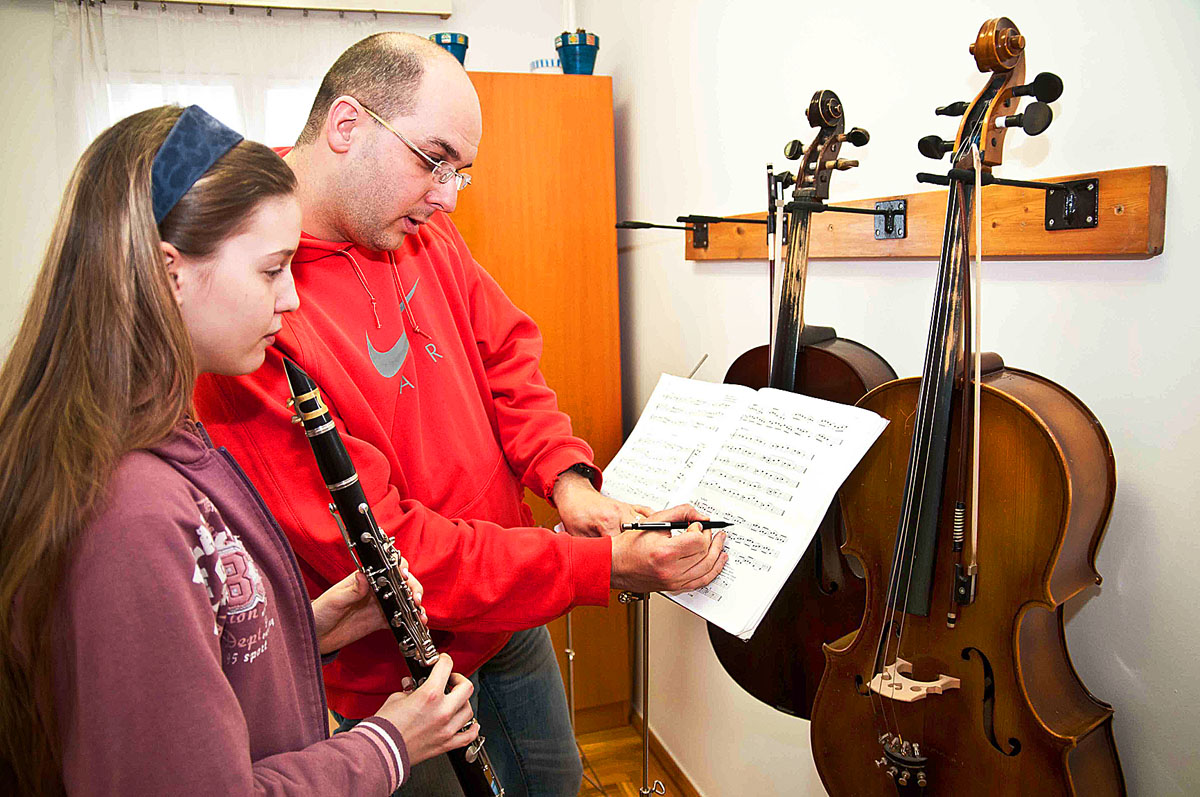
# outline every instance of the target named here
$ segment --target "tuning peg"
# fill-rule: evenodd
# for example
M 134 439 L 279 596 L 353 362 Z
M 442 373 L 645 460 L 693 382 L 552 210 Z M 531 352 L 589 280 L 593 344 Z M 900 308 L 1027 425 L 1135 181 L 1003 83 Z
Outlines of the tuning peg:
M 862 128 L 854 127 L 849 131 L 838 136 L 838 141 L 848 143 L 856 147 L 860 147 L 865 145 L 869 142 L 870 138 L 869 132 Z
M 859 166 L 859 160 L 854 160 L 838 159 L 834 161 L 827 161 L 823 164 L 825 169 L 846 170 Z
M 786 171 L 777 174 L 775 179 L 781 191 L 795 185 L 796 179 L 792 172 Z
M 940 107 L 935 110 L 935 115 L 957 117 L 963 115 L 968 107 L 967 101 L 958 101 L 945 106 Z
M 1045 103 L 1053 102 L 1061 96 L 1063 89 L 1063 81 L 1054 73 L 1041 72 L 1030 83 L 1012 88 L 1013 96 L 1025 96 L 1032 95 L 1039 101 Z
M 918 142 L 918 149 L 920 153 L 926 157 L 937 160 L 941 159 L 944 155 L 952 150 L 955 142 L 942 139 L 934 133 L 930 135 L 922 138 Z
M 1021 127 L 1025 133 L 1031 136 L 1035 136 L 1045 131 L 1052 122 L 1053 116 L 1051 107 L 1045 103 L 1036 101 L 1029 104 L 1022 113 L 1000 118 L 996 123 L 997 127 Z
M 790 160 L 798 160 L 803 156 L 804 150 L 804 146 L 802 142 L 798 140 L 791 140 L 785 145 L 784 152 L 786 158 Z

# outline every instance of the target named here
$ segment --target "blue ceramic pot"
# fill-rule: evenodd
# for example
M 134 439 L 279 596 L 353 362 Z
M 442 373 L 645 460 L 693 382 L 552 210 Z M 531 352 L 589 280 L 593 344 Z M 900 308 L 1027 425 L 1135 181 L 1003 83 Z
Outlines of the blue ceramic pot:
M 599 39 L 595 34 L 584 31 L 579 31 L 574 33 L 563 33 L 555 38 L 555 46 L 560 56 L 564 74 L 592 74 L 599 45 Z
M 468 46 L 468 36 L 461 33 L 433 33 L 428 38 L 454 55 L 459 62 L 465 66 L 465 59 Z

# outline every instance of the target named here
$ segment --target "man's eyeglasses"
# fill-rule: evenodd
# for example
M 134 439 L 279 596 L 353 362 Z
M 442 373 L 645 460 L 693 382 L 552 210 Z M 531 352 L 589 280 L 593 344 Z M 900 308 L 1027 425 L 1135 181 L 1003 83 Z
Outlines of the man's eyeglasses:
M 402 141 L 408 148 L 428 165 L 433 175 L 439 184 L 446 184 L 452 180 L 456 181 L 456 189 L 460 191 L 466 186 L 471 184 L 472 179 L 471 175 L 457 171 L 451 164 L 443 160 L 435 160 L 425 153 L 378 115 L 364 105 L 362 109 L 386 129 Z

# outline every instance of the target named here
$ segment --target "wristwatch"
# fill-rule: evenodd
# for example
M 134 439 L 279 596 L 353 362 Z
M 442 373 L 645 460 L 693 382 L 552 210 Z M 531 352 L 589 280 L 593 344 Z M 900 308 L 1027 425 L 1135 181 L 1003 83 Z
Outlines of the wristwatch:
M 579 474 L 589 481 L 589 483 L 593 483 L 593 477 L 598 473 L 597 469 L 583 463 L 577 463 L 558 473 L 546 497 L 553 506 L 553 492 L 559 478 L 568 472 L 573 472 Z
M 595 468 L 583 463 L 576 463 L 558 475 L 569 471 L 574 472 L 586 478 L 589 482 L 592 481 L 599 471 Z
M 600 473 L 596 469 L 589 465 L 584 465 L 581 461 L 576 463 L 563 471 L 559 471 L 553 482 L 550 486 L 550 492 L 546 492 L 546 501 L 550 502 L 552 508 L 554 504 L 554 487 L 558 486 L 558 480 L 563 478 L 563 474 L 568 473 L 579 473 L 583 478 L 588 480 L 588 484 L 594 484 L 592 480 L 595 474 Z

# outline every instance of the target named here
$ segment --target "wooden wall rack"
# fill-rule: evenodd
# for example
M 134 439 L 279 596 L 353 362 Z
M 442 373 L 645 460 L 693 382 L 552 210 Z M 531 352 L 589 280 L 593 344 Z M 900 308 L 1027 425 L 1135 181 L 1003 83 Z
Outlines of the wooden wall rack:
M 1147 259 L 1163 252 L 1165 218 L 1166 166 L 1145 166 L 1050 178 L 1049 183 L 1097 177 L 1100 189 L 1098 223 L 1094 228 L 1046 231 L 1044 214 L 1046 193 L 1040 190 L 995 185 L 983 187 L 984 257 L 1032 259 Z M 940 254 L 948 191 L 933 191 L 849 201 L 833 198 L 830 204 L 873 209 L 876 202 L 907 199 L 906 238 L 876 240 L 874 216 L 824 213 L 813 216 L 809 257 L 829 259 L 938 258 Z M 696 261 L 767 259 L 764 227 L 760 224 L 725 223 L 708 226 L 708 248 L 694 248 L 691 234 L 685 238 L 685 259 Z M 734 218 L 764 219 L 765 212 L 739 215 Z

